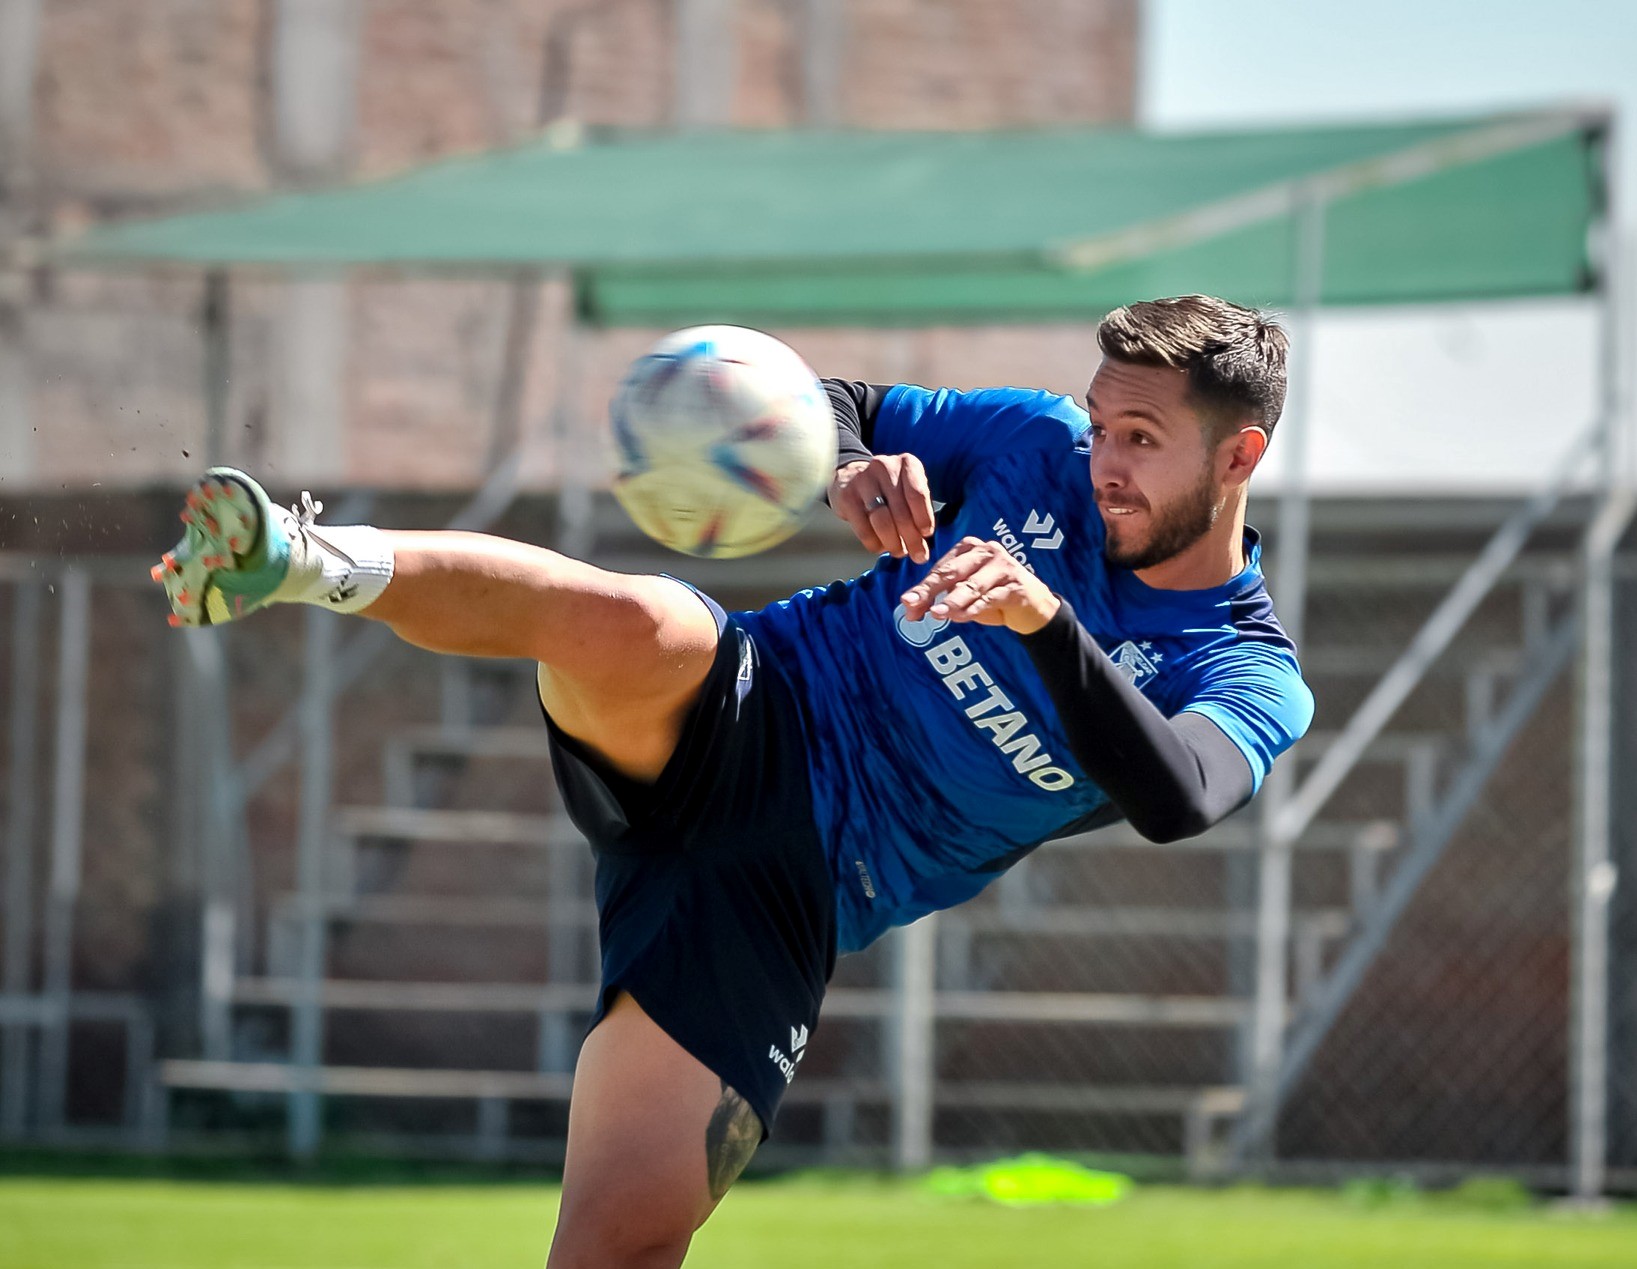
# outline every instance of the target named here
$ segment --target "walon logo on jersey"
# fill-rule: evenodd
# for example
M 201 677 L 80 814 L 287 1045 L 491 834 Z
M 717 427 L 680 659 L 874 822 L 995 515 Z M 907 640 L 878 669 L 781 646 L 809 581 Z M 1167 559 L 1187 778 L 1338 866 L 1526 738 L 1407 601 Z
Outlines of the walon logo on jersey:
M 1158 665 L 1163 659 L 1163 655 L 1153 650 L 1153 645 L 1150 641 L 1136 642 L 1128 640 L 1117 647 L 1110 656 L 1119 671 L 1140 691 L 1158 674 Z
M 791 1041 L 790 1045 L 791 1055 L 787 1057 L 776 1044 L 770 1046 L 769 1057 L 781 1071 L 788 1084 L 793 1082 L 797 1067 L 804 1056 L 809 1034 L 807 1026 L 803 1024 L 790 1029 Z
M 915 647 L 926 648 L 951 623 L 947 617 L 934 617 L 929 613 L 919 619 L 909 619 L 904 606 L 901 602 L 896 606 L 893 616 L 899 635 Z
M 1062 546 L 1064 538 L 1061 528 L 1056 526 L 1054 517 L 1031 508 L 1020 535 L 1014 532 L 1004 518 L 999 518 L 992 527 L 997 542 L 1016 560 L 1032 571 L 1024 546 L 1036 551 L 1055 551 Z

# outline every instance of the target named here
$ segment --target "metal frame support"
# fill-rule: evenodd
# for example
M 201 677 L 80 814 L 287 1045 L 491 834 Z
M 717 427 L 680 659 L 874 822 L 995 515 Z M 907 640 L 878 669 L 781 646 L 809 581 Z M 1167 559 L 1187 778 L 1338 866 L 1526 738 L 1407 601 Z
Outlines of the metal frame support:
M 3 966 L 0 988 L 9 997 L 20 997 L 31 990 L 33 978 L 34 898 L 34 816 L 39 720 L 39 670 L 44 584 L 32 580 L 16 583 L 12 616 L 11 709 L 9 718 Z M 0 1028 L 0 1139 L 16 1141 L 26 1135 L 32 1046 L 29 1026 L 13 1019 Z
M 846 42 L 846 17 L 842 0 L 801 0 L 799 15 L 800 26 L 798 43 L 801 62 L 801 117 L 806 125 L 812 127 L 835 127 L 843 124 L 842 79 Z
M 893 1023 L 893 1160 L 899 1172 L 926 1169 L 932 1158 L 935 1069 L 936 972 L 938 915 L 934 912 L 899 930 L 896 936 L 896 980 L 897 1006 Z
M 1290 1033 L 1267 1114 L 1273 1116 L 1291 1092 L 1388 939 L 1395 924 L 1464 821 L 1515 736 L 1534 714 L 1547 690 L 1568 665 L 1579 626 L 1576 617 L 1566 617 L 1547 644 L 1534 656 L 1528 675 L 1515 688 L 1495 718 L 1487 724 L 1439 807 L 1418 825 L 1407 850 L 1371 908 L 1357 937 L 1348 945 Z M 1248 1117 L 1235 1136 L 1236 1149 L 1252 1150 L 1256 1132 L 1271 1126 Z
M 588 559 L 595 544 L 593 495 L 590 481 L 585 478 L 585 462 L 575 443 L 582 391 L 582 374 L 589 337 L 579 313 L 572 276 L 564 278 L 568 302 L 559 356 L 552 431 L 555 446 L 559 492 L 558 533 L 557 550 L 575 559 Z
M 1622 490 L 1607 501 L 1586 539 L 1582 555 L 1584 582 L 1580 603 L 1582 634 L 1580 647 L 1576 819 L 1573 886 L 1571 1132 L 1573 1191 L 1576 1200 L 1591 1201 L 1601 1198 L 1606 1180 L 1609 1095 L 1609 906 L 1618 879 L 1611 855 L 1612 760 L 1614 668 L 1613 553 L 1637 506 L 1632 490 Z
M 1627 427 L 1621 343 L 1626 333 L 1622 317 L 1621 256 L 1615 241 L 1617 219 L 1605 201 L 1603 220 L 1600 359 L 1603 428 L 1599 439 L 1601 487 L 1598 510 L 1582 544 L 1580 612 L 1582 630 L 1578 680 L 1575 845 L 1571 892 L 1574 898 L 1571 976 L 1570 1166 L 1574 1199 L 1587 1204 L 1601 1199 L 1606 1184 L 1609 1122 L 1610 903 L 1618 880 L 1612 857 L 1612 831 L 1615 662 L 1615 592 L 1613 570 L 1615 550 L 1637 511 L 1637 495 L 1623 462 Z M 1607 201 L 1612 151 L 1612 127 L 1599 133 Z
M 1318 308 L 1323 299 L 1326 199 L 1321 190 L 1300 188 L 1293 196 L 1293 287 L 1296 298 L 1293 339 L 1297 354 L 1292 364 L 1285 430 L 1281 435 L 1289 456 L 1280 501 L 1276 581 L 1279 612 L 1286 631 L 1299 645 L 1304 627 L 1311 524 L 1308 454 L 1312 425 L 1312 390 Z M 1250 1089 L 1248 1117 L 1259 1126 L 1255 1145 L 1269 1157 L 1273 1153 L 1273 1120 L 1289 996 L 1288 974 L 1294 835 L 1279 832 L 1279 825 L 1293 788 L 1293 770 L 1289 759 L 1272 769 L 1262 791 L 1258 864 L 1255 982 L 1250 1040 Z
M 242 820 L 233 814 L 230 727 L 219 703 L 227 698 L 222 630 L 191 630 L 183 632 L 188 670 L 190 713 L 187 742 L 195 747 L 190 767 L 198 773 L 200 802 L 195 809 L 199 895 L 201 904 L 200 1031 L 203 1052 L 208 1059 L 223 1060 L 231 1056 L 231 1004 L 238 952 L 239 863 L 243 837 Z
M 322 1097 L 318 1090 L 318 1069 L 323 1063 L 324 1019 L 323 984 L 327 951 L 326 873 L 325 862 L 333 779 L 332 747 L 335 646 L 338 632 L 335 617 L 317 608 L 305 612 L 305 664 L 300 710 L 301 738 L 301 796 L 298 821 L 297 880 L 301 926 L 295 1001 L 292 1011 L 291 1061 L 299 1070 L 297 1086 L 288 1098 L 288 1152 L 297 1159 L 309 1159 L 317 1153 L 322 1135 Z
M 229 462 L 227 447 L 231 365 L 230 315 L 231 295 L 229 275 L 225 269 L 210 269 L 204 275 L 200 308 L 202 351 L 202 379 L 205 413 L 205 434 L 204 453 L 208 466 Z
M 38 1087 L 39 1127 L 42 1135 L 51 1136 L 65 1124 L 72 982 L 73 926 L 81 879 L 88 680 L 90 656 L 90 579 L 84 572 L 70 567 L 60 579 L 61 606 L 49 880 L 44 929 L 43 993 L 50 1016 L 42 1036 Z
M 738 37 L 735 0 L 677 0 L 673 20 L 675 92 L 674 115 L 676 125 L 683 129 L 725 127 L 732 122 L 737 75 Z

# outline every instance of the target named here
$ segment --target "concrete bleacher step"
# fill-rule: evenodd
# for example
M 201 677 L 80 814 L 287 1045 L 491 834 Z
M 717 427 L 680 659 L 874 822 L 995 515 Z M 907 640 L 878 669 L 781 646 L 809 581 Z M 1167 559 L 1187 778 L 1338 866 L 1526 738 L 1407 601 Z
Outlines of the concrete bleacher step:
M 1391 762 L 1417 758 L 1425 754 L 1446 752 L 1459 744 L 1462 738 L 1458 734 L 1447 731 L 1387 731 L 1379 734 L 1370 741 L 1360 761 Z M 1314 760 L 1335 745 L 1342 733 L 1338 730 L 1311 730 L 1302 738 L 1296 751 L 1303 759 Z
M 513 1140 L 505 1107 L 516 1102 L 567 1103 L 574 1083 L 570 1074 L 547 1072 L 321 1065 L 308 1068 L 285 1063 L 171 1059 L 158 1065 L 158 1085 L 167 1094 L 175 1090 L 279 1094 L 307 1092 L 333 1097 L 399 1098 L 472 1101 L 478 1104 L 478 1153 L 503 1157 Z M 936 1081 L 929 1091 L 934 1110 L 1181 1116 L 1185 1157 L 1194 1171 L 1204 1173 L 1215 1163 L 1217 1124 L 1243 1114 L 1247 1090 L 1233 1085 L 1180 1086 L 1100 1085 L 1077 1082 L 993 1081 Z M 816 1106 L 846 1123 L 859 1106 L 887 1107 L 895 1100 L 892 1085 L 882 1080 L 819 1076 L 798 1078 L 785 1093 L 788 1106 Z
M 1259 849 L 1262 839 L 1259 830 L 1251 817 L 1236 817 L 1200 836 L 1170 843 L 1158 844 L 1148 841 L 1127 824 L 1123 823 L 1045 843 L 1041 850 L 1110 849 L 1137 849 L 1151 851 L 1238 851 Z M 1312 824 L 1295 844 L 1298 850 L 1385 852 L 1393 850 L 1401 843 L 1403 828 L 1397 821 L 1383 817 L 1363 820 L 1322 820 Z
M 514 845 L 557 846 L 570 843 L 584 844 L 584 838 L 566 815 L 547 815 L 485 810 L 445 810 L 398 806 L 354 806 L 335 809 L 331 819 L 332 836 L 354 840 L 381 839 L 471 845 Z
M 1144 937 L 1161 936 L 1202 939 L 1254 938 L 1258 929 L 1256 912 L 1158 907 L 1098 907 L 1063 904 L 1019 904 L 1014 907 L 1004 906 L 957 908 L 939 916 L 939 934 L 958 933 L 1032 935 L 1054 937 Z M 1327 940 L 1346 936 L 1354 919 L 1349 909 L 1337 907 L 1292 912 L 1292 928 Z
M 567 1100 L 573 1077 L 566 1073 L 430 1068 L 363 1067 L 328 1065 L 305 1068 L 286 1063 L 170 1059 L 160 1065 L 159 1078 L 167 1087 L 250 1092 L 316 1091 L 331 1095 L 425 1098 L 498 1098 L 512 1100 Z M 1234 1086 L 1169 1086 L 1103 1085 L 1033 1081 L 941 1081 L 933 1087 L 935 1103 L 949 1108 L 1131 1113 L 1183 1113 L 1200 1107 L 1216 1115 L 1238 1114 L 1244 1106 L 1245 1089 Z M 797 1103 L 841 1097 L 860 1103 L 887 1104 L 893 1096 L 890 1087 L 882 1081 L 812 1077 L 795 1081 L 786 1096 Z
M 388 754 L 399 751 L 407 755 L 438 757 L 483 757 L 549 760 L 551 750 L 544 726 L 501 725 L 449 727 L 432 725 L 402 728 L 387 739 L 386 746 Z
M 1361 645 L 1352 646 L 1332 643 L 1303 649 L 1300 657 L 1304 678 L 1373 676 L 1380 677 L 1399 660 L 1403 649 L 1393 646 Z M 1427 671 L 1428 679 L 1464 678 L 1476 672 L 1507 677 L 1518 675 L 1526 666 L 1531 654 L 1524 648 L 1507 645 L 1488 647 L 1439 657 Z
M 1255 912 L 1161 907 L 1122 907 L 1032 903 L 1026 905 L 956 908 L 940 916 L 940 930 L 988 934 L 1034 934 L 1052 936 L 1169 936 L 1191 938 L 1234 938 L 1255 936 Z M 536 927 L 567 924 L 579 929 L 595 928 L 598 912 L 589 898 L 554 902 L 548 899 L 443 897 L 428 895 L 384 895 L 355 898 L 328 896 L 318 901 L 320 912 L 331 921 L 415 926 Z M 1345 907 L 1293 912 L 1292 923 L 1329 939 L 1344 936 L 1353 917 Z M 275 921 L 298 922 L 307 908 L 300 896 L 286 894 L 275 901 L 271 914 Z
M 1120 993 L 1004 991 L 938 991 L 933 1000 L 940 1021 L 1040 1023 L 1049 1022 L 1168 1027 L 1237 1027 L 1249 1018 L 1251 1003 L 1243 998 Z M 595 983 L 532 984 L 326 979 L 317 983 L 317 1005 L 328 1010 L 476 1013 L 515 1013 L 590 1012 L 598 991 Z M 823 1008 L 826 1018 L 890 1019 L 901 1005 L 898 994 L 888 989 L 840 988 L 829 992 Z M 303 982 L 293 978 L 240 978 L 233 983 L 232 998 L 239 1005 L 298 1007 L 309 1001 Z
M 359 896 L 331 895 L 316 899 L 317 910 L 329 920 L 371 924 L 443 927 L 535 927 L 568 925 L 589 930 L 597 925 L 596 905 L 586 896 L 567 899 L 504 897 L 475 897 L 395 894 Z M 298 923 L 310 907 L 299 895 L 286 894 L 274 900 L 269 917 L 275 922 Z
M 349 840 L 376 839 L 423 842 L 431 844 L 561 847 L 567 845 L 587 846 L 583 836 L 566 815 L 546 815 L 480 810 L 442 810 L 397 806 L 337 808 L 331 820 L 333 836 Z M 1151 842 L 1123 823 L 1051 841 L 1044 849 L 1114 848 L 1235 850 L 1258 848 L 1260 840 L 1256 826 L 1243 817 L 1228 821 L 1200 837 L 1159 845 Z M 1401 827 L 1391 819 L 1316 822 L 1296 844 L 1299 849 L 1389 851 L 1399 844 Z
M 386 740 L 387 752 L 408 756 L 550 760 L 550 747 L 543 727 L 506 725 L 447 727 L 433 725 L 401 729 Z M 1449 732 L 1385 732 L 1373 739 L 1366 752 L 1368 757 L 1390 760 L 1432 748 L 1448 747 L 1454 739 Z M 1302 741 L 1303 749 L 1310 753 L 1323 751 L 1338 739 L 1339 731 L 1310 731 Z

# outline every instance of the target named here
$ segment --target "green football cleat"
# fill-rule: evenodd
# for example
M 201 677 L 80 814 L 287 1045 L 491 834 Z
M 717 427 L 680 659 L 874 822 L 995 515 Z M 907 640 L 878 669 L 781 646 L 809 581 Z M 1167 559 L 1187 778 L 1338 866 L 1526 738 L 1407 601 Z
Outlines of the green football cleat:
M 181 540 L 152 570 L 152 579 L 164 585 L 172 610 L 170 625 L 194 627 L 220 624 L 241 618 L 266 606 L 288 574 L 293 536 L 298 530 L 298 516 L 274 505 L 259 484 L 246 474 L 227 467 L 214 467 L 188 493 L 180 518 L 187 527 Z

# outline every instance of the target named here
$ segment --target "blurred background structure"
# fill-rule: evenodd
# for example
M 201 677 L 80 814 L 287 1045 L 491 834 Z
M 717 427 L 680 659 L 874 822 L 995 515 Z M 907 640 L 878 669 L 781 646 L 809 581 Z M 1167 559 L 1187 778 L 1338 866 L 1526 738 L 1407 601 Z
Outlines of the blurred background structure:
M 1505 1172 L 1586 1195 L 1637 1187 L 1637 913 L 1629 883 L 1634 841 L 1632 465 L 1607 110 L 1576 107 L 1155 139 L 1136 133 L 1143 40 L 1187 6 L 1115 0 L 616 0 L 597 4 L 451 0 L 0 0 L 0 663 L 6 677 L 0 1017 L 0 1137 L 158 1149 L 327 1147 L 553 1161 L 596 967 L 587 857 L 556 805 L 525 667 L 436 659 L 320 613 L 277 610 L 230 631 L 172 633 L 145 567 L 174 536 L 174 491 L 207 462 L 228 461 L 328 500 L 330 520 L 487 527 L 625 568 L 676 571 L 741 607 L 863 567 L 841 528 L 820 522 L 779 552 L 724 566 L 659 558 L 603 495 L 602 405 L 621 366 L 669 323 L 747 319 L 789 338 L 822 373 L 886 382 L 1030 383 L 1080 395 L 1103 307 L 1195 288 L 1286 310 L 1296 339 L 1295 389 L 1252 520 L 1268 530 L 1273 591 L 1320 702 L 1316 728 L 1254 807 L 1198 842 L 1160 849 L 1117 829 L 1045 847 L 978 899 L 846 960 L 766 1161 L 879 1165 L 1043 1147 L 1194 1175 Z M 1318 351 L 1341 342 L 1318 308 L 1340 304 L 1356 355 L 1380 304 L 1474 302 L 1485 371 L 1530 405 L 1520 430 L 1459 392 L 1383 400 L 1379 434 Z M 531 196 L 557 208 L 531 238 Z

